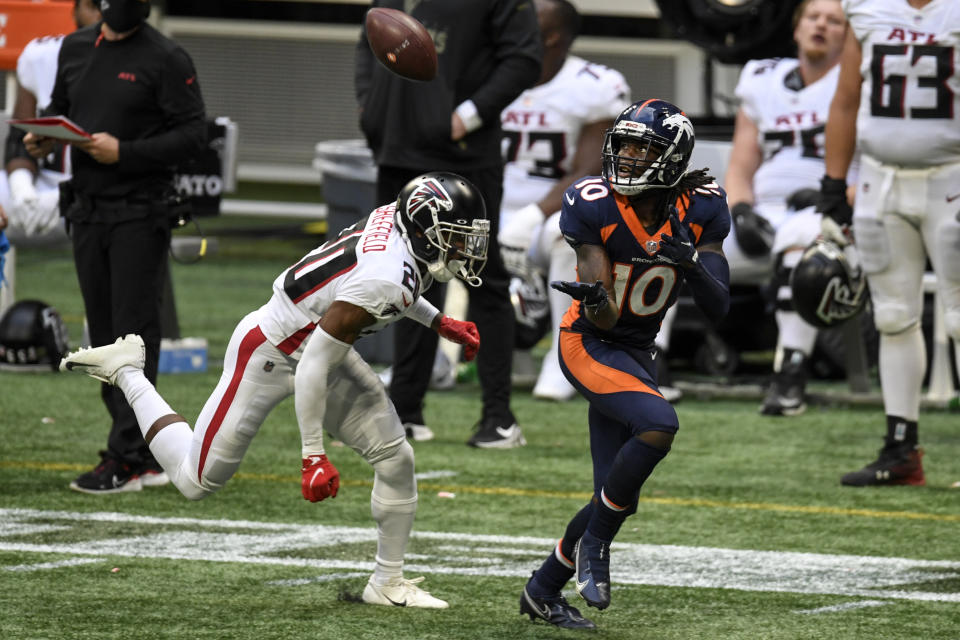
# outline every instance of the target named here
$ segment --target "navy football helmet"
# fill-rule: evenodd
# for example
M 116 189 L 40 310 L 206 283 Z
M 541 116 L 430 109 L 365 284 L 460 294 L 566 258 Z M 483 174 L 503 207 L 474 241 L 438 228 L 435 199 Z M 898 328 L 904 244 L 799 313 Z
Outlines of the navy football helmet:
M 616 192 L 628 196 L 635 196 L 647 190 L 671 188 L 678 183 L 686 171 L 690 161 L 695 141 L 693 125 L 684 112 L 671 103 L 656 98 L 634 103 L 618 116 L 612 128 L 606 131 L 603 152 L 603 163 L 602 174 Z
M 478 275 L 486 262 L 490 226 L 482 196 L 476 187 L 463 177 L 449 172 L 430 172 L 416 177 L 403 187 L 398 197 L 396 212 L 397 224 L 411 252 L 435 280 L 443 282 L 459 277 L 470 286 L 479 286 L 482 282 Z
M 861 268 L 852 264 L 842 249 L 832 242 L 824 239 L 818 239 L 805 250 L 798 264 L 794 267 L 790 280 L 794 307 L 801 317 L 813 326 L 827 328 L 840 325 L 859 314 L 864 308 L 867 298 L 867 284 Z

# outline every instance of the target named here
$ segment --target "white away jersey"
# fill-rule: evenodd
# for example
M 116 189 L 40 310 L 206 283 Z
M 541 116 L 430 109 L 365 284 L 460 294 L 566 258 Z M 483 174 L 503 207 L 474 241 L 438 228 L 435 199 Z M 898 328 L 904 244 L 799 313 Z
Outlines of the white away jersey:
M 372 333 L 405 315 L 410 306 L 421 294 L 421 278 L 414 259 L 394 223 L 395 205 L 390 204 L 379 208 L 305 256 L 278 276 L 273 285 L 273 297 L 259 311 L 259 324 L 267 339 L 285 353 L 292 355 L 309 335 L 332 303 L 337 300 L 348 302 L 367 310 L 377 322 L 364 330 L 364 334 Z
M 501 113 L 501 123 L 503 131 L 504 189 L 501 212 L 511 212 L 541 199 L 555 183 L 570 171 L 582 126 L 599 121 L 615 119 L 630 103 L 630 89 L 621 72 L 569 55 L 563 66 L 556 76 L 548 82 L 526 90 Z
M 58 56 L 64 35 L 38 37 L 32 40 L 26 45 L 17 60 L 17 79 L 19 83 L 36 97 L 38 109 L 44 109 L 49 105 L 56 77 Z
M 758 143 L 763 151 L 763 162 L 754 176 L 753 183 L 757 206 L 783 206 L 787 198 L 798 189 L 808 188 L 819 189 L 824 170 L 824 133 L 831 100 L 836 89 L 839 73 L 839 65 L 834 66 L 825 76 L 808 86 L 804 86 L 799 73 L 799 62 L 791 57 L 750 61 L 743 68 L 735 91 L 744 112 L 757 126 L 759 134 Z
M 929 166 L 960 161 L 960 2 L 956 0 L 934 0 L 921 9 L 913 9 L 906 0 L 843 0 L 843 7 L 855 35 L 861 46 L 862 58 L 860 69 L 862 81 L 861 100 L 858 115 L 858 140 L 861 151 L 886 164 L 914 166 Z

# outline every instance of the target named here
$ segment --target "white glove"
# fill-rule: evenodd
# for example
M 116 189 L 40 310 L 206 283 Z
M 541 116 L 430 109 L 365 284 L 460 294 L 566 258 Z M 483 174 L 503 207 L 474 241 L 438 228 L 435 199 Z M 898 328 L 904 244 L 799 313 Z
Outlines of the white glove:
M 498 237 L 503 261 L 507 271 L 513 275 L 524 276 L 529 270 L 527 253 L 532 241 L 533 234 L 537 227 L 544 222 L 544 213 L 536 203 L 532 203 L 514 212 L 509 218 L 509 223 L 500 230 Z
M 29 236 L 34 225 L 33 221 L 38 215 L 37 209 L 39 205 L 38 195 L 34 183 L 34 175 L 27 169 L 21 168 L 15 170 L 8 175 L 8 182 L 11 198 L 10 221 L 13 226 L 23 229 L 25 234 Z
M 848 228 L 842 227 L 830 217 L 826 215 L 821 215 L 821 234 L 823 238 L 833 242 L 839 247 L 843 248 L 851 243 Z

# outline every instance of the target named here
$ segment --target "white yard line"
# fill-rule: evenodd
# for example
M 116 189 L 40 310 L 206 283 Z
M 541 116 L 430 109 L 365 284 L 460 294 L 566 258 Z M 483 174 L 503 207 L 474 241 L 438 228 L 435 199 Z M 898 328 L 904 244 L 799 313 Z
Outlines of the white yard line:
M 813 614 L 832 613 L 870 607 L 875 607 L 889 605 L 892 601 L 865 600 L 863 601 L 853 602 L 842 604 L 811 609 L 794 611 L 794 613 L 801 614 Z
M 372 571 L 376 532 L 374 527 L 341 527 L 312 524 L 154 517 L 107 512 L 90 513 L 20 509 L 0 509 L 0 551 L 60 554 L 111 558 L 128 557 L 240 563 L 294 567 L 341 572 Z M 898 558 L 624 543 L 613 543 L 611 572 L 613 584 L 715 588 L 759 592 L 781 592 L 960 603 L 960 592 L 922 591 L 918 585 L 960 578 L 960 561 L 939 561 Z M 407 572 L 471 576 L 477 575 L 526 578 L 556 542 L 554 538 L 422 531 L 414 532 L 415 552 L 407 555 Z M 90 540 L 90 522 L 121 522 L 153 526 L 147 535 Z M 56 527 L 59 543 L 34 543 L 27 532 L 40 525 Z M 354 558 L 343 553 L 343 545 L 358 545 Z M 338 559 L 316 557 L 326 547 Z M 301 550 L 309 550 L 312 557 L 302 557 Z
M 99 563 L 104 561 L 98 558 L 73 558 L 60 561 L 18 565 L 4 566 L 3 569 L 15 572 L 27 572 L 38 571 L 83 565 Z

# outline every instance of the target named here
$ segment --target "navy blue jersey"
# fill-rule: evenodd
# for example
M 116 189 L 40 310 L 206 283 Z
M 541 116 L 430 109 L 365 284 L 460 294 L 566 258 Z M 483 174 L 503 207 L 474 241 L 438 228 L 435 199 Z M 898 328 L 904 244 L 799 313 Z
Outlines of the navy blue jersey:
M 683 269 L 658 256 L 660 235 L 670 235 L 669 220 L 652 234 L 645 230 L 625 197 L 614 192 L 602 176 L 589 176 L 578 181 L 565 191 L 559 225 L 565 238 L 574 247 L 584 244 L 602 245 L 609 257 L 612 267 L 619 319 L 611 331 L 602 330 L 584 317 L 579 301 L 574 300 L 564 317 L 561 326 L 575 332 L 594 335 L 606 340 L 646 349 L 652 345 L 666 311 L 676 300 L 684 278 Z M 718 185 L 712 183 L 680 196 L 675 204 L 679 220 L 692 231 L 697 246 L 722 242 L 730 231 L 731 223 L 725 193 Z

